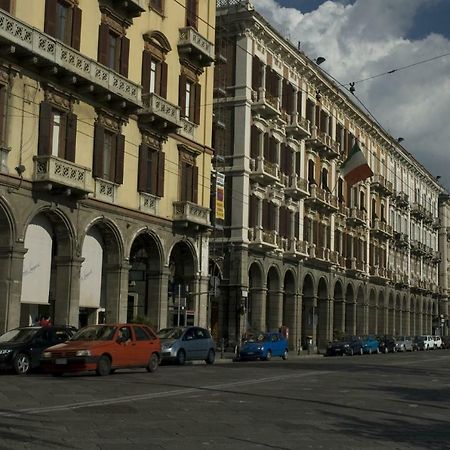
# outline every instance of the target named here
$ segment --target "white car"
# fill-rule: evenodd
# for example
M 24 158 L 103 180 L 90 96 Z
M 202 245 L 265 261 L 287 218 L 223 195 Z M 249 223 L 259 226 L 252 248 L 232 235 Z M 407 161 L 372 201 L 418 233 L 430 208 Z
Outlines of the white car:
M 437 349 L 441 349 L 442 347 L 442 340 L 440 336 L 433 336 L 434 340 L 434 348 Z
M 423 335 L 422 338 L 424 342 L 424 350 L 434 350 L 435 348 L 435 344 L 434 337 L 430 335 Z

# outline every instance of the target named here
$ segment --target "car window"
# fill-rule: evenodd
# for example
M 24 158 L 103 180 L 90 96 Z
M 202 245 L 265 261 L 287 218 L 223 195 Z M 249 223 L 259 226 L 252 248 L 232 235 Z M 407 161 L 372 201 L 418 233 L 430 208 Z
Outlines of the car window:
M 196 328 L 194 334 L 197 339 L 205 339 L 207 336 L 204 329 L 198 328 Z
M 180 339 L 183 333 L 184 329 L 182 328 L 164 328 L 166 329 L 162 329 L 156 334 L 162 339 Z
M 57 330 L 53 330 L 53 337 L 52 339 L 53 341 L 58 343 L 67 341 L 70 338 L 71 334 L 68 330 L 62 329 L 55 329 Z
M 139 326 L 135 326 L 134 329 L 137 342 L 138 341 L 146 341 L 151 340 L 151 338 L 145 329 Z
M 24 342 L 28 340 L 37 334 L 40 328 L 18 328 L 9 331 L 0 336 L 0 342 Z
M 131 340 L 131 330 L 130 328 L 125 326 L 126 327 L 121 327 L 119 331 L 119 336 L 122 340 L 126 341 Z
M 277 335 L 272 335 L 271 337 L 271 341 L 273 342 L 277 342 L 279 339 Z
M 188 329 L 185 334 L 184 339 L 186 340 L 190 340 L 194 339 L 195 335 L 194 337 L 194 329 Z
M 103 341 L 112 340 L 116 330 L 117 326 L 99 325 L 93 326 L 88 326 L 78 331 L 71 339 L 75 341 L 92 341 L 101 340 Z

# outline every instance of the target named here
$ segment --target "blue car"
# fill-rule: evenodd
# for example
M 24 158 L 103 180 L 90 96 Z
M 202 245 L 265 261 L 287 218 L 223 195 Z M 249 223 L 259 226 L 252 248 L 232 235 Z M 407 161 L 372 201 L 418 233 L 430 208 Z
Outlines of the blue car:
M 284 335 L 278 332 L 269 332 L 265 333 L 258 333 L 248 337 L 241 346 L 239 354 L 239 359 L 241 360 L 254 359 L 269 360 L 274 356 L 278 356 L 285 360 L 288 356 L 288 342 Z
M 374 337 L 375 336 L 362 336 L 361 339 L 362 346 L 364 354 L 365 353 L 371 354 L 374 353 L 380 353 L 379 344 L 380 346 L 379 340 Z

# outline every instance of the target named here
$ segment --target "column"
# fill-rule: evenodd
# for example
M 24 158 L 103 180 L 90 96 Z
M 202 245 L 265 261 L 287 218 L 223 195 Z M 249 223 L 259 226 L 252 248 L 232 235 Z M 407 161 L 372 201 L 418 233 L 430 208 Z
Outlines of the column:
M 334 303 L 333 307 L 334 311 L 333 318 L 333 338 L 337 338 L 341 334 L 345 334 L 345 302 L 342 298 L 340 299 L 334 299 Z
M 197 325 L 204 328 L 208 328 L 210 324 L 208 322 L 209 296 L 209 276 L 199 276 L 196 282 L 196 293 L 195 320 Z
M 269 309 L 270 313 L 269 317 L 266 317 L 266 321 L 268 326 L 268 331 L 273 331 L 278 329 L 281 325 L 285 325 L 282 323 L 283 315 L 283 291 L 280 290 L 276 291 L 267 291 L 267 300 L 269 303 Z
M 150 318 L 151 322 L 155 325 L 156 328 L 161 329 L 167 327 L 169 322 L 168 286 L 170 274 L 170 269 L 166 265 L 162 270 L 148 271 L 147 274 L 147 303 L 145 306 L 145 315 Z
M 118 264 L 111 264 L 105 265 L 104 269 L 106 276 L 106 280 L 105 284 L 106 292 L 105 296 L 106 300 L 105 310 L 106 322 L 126 322 L 127 318 L 128 292 L 128 287 L 129 271 L 131 267 L 127 260 L 125 260 Z
M 282 324 L 288 327 L 289 331 L 289 349 L 297 351 L 298 331 L 297 314 L 298 306 L 297 295 L 292 292 L 286 292 L 284 296 L 284 313 L 283 317 Z
M 259 330 L 265 330 L 266 326 L 266 304 L 267 290 L 266 285 L 262 287 L 256 287 L 251 289 L 251 320 L 250 327 Z
M 317 319 L 317 297 L 311 297 L 307 298 L 303 297 L 303 305 L 302 312 L 303 316 L 302 321 L 303 326 L 302 335 L 303 341 L 302 343 L 304 348 L 306 349 L 306 340 L 308 337 L 312 338 L 313 345 L 316 349 L 317 343 L 316 339 L 317 335 L 316 331 Z
M 331 301 L 327 297 L 322 299 L 318 299 L 317 304 L 317 338 L 317 347 L 319 351 L 323 352 L 327 347 L 328 343 L 330 339 L 330 322 L 331 316 L 330 307 Z
M 262 228 L 263 218 L 263 201 L 262 199 L 258 197 L 257 204 L 258 209 L 257 214 L 258 219 L 257 228 L 261 229 Z
M 65 324 L 79 327 L 79 311 L 80 289 L 80 278 L 81 266 L 84 258 L 80 257 L 62 256 L 57 256 L 53 259 L 56 265 L 56 287 L 55 291 L 54 316 L 53 320 L 55 324 Z

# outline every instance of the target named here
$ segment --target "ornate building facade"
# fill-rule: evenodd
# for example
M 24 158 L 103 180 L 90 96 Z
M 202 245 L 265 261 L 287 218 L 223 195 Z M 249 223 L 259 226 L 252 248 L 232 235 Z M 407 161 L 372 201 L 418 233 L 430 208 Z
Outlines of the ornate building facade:
M 214 0 L 97 0 L 7 0 L 0 2 L 0 128 L 1 132 L 0 215 L 0 331 L 28 324 L 37 316 L 50 315 L 55 323 L 81 325 L 103 321 L 124 321 L 143 316 L 157 328 L 180 323 L 206 324 L 210 214 L 211 147 L 215 5 Z
M 318 349 L 324 348 L 329 340 L 341 334 L 430 334 L 433 330 L 433 320 L 438 314 L 441 295 L 438 280 L 439 253 L 438 248 L 438 198 L 443 189 L 400 143 L 378 125 L 312 61 L 271 27 L 248 0 L 217 0 L 216 62 L 214 100 L 214 146 L 217 153 L 216 169 L 225 174 L 225 217 L 223 230 L 215 230 L 211 243 L 211 258 L 220 268 L 221 297 L 217 325 L 223 336 L 236 341 L 247 328 L 262 330 L 288 327 L 290 346 L 298 351 L 310 338 Z M 372 177 L 351 187 L 340 177 L 339 168 L 353 146 L 356 139 L 359 143 L 374 173 Z

